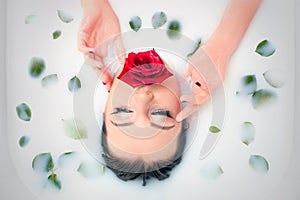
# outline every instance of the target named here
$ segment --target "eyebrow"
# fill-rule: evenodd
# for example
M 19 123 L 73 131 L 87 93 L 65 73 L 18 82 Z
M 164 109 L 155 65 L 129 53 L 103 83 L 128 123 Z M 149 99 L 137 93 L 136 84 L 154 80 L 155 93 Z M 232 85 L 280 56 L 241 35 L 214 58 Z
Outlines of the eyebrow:
M 169 130 L 175 127 L 175 124 L 170 126 L 162 126 L 151 122 L 151 126 L 157 128 L 165 130 Z M 111 120 L 110 121 L 114 126 L 119 127 L 124 127 L 134 125 L 134 124 L 133 122 L 123 123 L 116 123 Z

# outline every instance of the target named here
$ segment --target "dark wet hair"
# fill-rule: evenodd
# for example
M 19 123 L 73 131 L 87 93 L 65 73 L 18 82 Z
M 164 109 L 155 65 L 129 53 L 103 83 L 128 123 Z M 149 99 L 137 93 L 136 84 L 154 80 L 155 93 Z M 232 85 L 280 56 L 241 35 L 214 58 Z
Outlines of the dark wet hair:
M 143 183 L 141 184 L 146 187 L 147 180 L 151 178 L 155 178 L 161 181 L 169 177 L 170 176 L 169 172 L 176 166 L 181 162 L 182 156 L 185 148 L 186 140 L 186 133 L 188 128 L 185 119 L 182 123 L 182 129 L 178 141 L 177 149 L 174 156 L 168 159 L 164 160 L 159 160 L 155 162 L 146 162 L 142 159 L 130 160 L 122 158 L 117 157 L 111 154 L 109 151 L 107 140 L 107 135 L 105 122 L 103 120 L 102 131 L 102 136 L 101 134 L 102 139 L 101 144 L 103 149 L 103 153 L 102 155 L 105 161 L 107 167 L 115 173 L 117 177 L 124 181 L 133 180 L 138 178 L 142 178 Z M 129 169 L 131 169 L 129 173 Z

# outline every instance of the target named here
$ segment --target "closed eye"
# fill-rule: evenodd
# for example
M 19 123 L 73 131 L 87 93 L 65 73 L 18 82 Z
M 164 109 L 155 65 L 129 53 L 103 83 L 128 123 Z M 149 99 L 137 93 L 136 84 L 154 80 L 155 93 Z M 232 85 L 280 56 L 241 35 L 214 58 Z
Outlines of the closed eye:
M 133 111 L 125 107 L 116 107 L 118 108 L 114 108 L 114 112 L 110 113 L 112 114 L 125 113 L 132 113 Z
M 170 111 L 166 110 L 158 110 L 151 112 L 151 115 L 159 115 L 168 117 L 173 119 L 175 118 L 171 115 Z

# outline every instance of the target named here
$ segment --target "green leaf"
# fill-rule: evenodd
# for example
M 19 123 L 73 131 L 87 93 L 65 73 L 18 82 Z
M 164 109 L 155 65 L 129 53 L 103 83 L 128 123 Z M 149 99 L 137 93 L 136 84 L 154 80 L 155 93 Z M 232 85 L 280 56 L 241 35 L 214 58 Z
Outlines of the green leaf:
M 29 75 L 30 73 L 31 77 L 36 78 L 40 77 L 40 75 L 44 72 L 46 65 L 43 59 L 39 57 L 34 57 L 32 58 L 31 58 L 29 66 Z
M 43 88 L 46 88 L 52 85 L 57 83 L 58 82 L 58 78 L 57 74 L 51 74 L 49 75 L 48 75 L 43 78 L 42 77 L 41 84 Z
M 269 164 L 267 160 L 263 157 L 259 155 L 251 155 L 249 159 L 249 165 L 256 171 L 262 173 L 267 173 L 269 170 Z
M 76 76 L 75 76 L 71 78 L 68 83 L 68 88 L 70 92 L 74 92 L 78 91 L 81 87 L 81 83 L 80 79 Z
M 59 190 L 61 190 L 61 182 L 58 178 L 56 174 L 52 173 L 52 174 L 48 176 L 48 181 L 49 179 L 50 183 L 54 185 L 56 189 L 57 188 Z
M 19 146 L 23 148 L 29 143 L 30 139 L 28 136 L 25 135 L 23 136 L 19 139 Z
M 32 167 L 35 171 L 42 172 L 48 172 L 52 170 L 53 170 L 54 166 L 53 160 L 51 154 L 49 153 L 42 153 L 35 156 L 32 162 Z
M 168 26 L 167 33 L 168 37 L 173 40 L 180 39 L 181 35 L 180 30 L 181 32 L 181 26 L 180 22 L 179 22 L 175 20 L 174 20 L 170 22 Z
M 274 103 L 277 99 L 277 95 L 271 91 L 265 89 L 261 89 L 253 93 L 251 100 L 253 108 L 257 110 L 261 110 L 268 107 Z
M 220 129 L 218 127 L 214 126 L 210 126 L 209 131 L 212 133 L 219 133 L 220 131 Z
M 201 172 L 202 176 L 204 176 L 206 178 L 214 180 L 218 179 L 223 173 L 224 175 L 224 172 L 220 165 L 218 163 L 214 162 L 210 163 L 206 165 L 201 168 Z
M 242 125 L 241 131 L 240 134 L 241 140 L 244 144 L 248 146 L 248 145 L 254 141 L 255 137 L 255 129 L 254 125 L 250 122 L 244 122 Z
M 237 92 L 240 94 L 245 94 L 247 95 L 252 94 L 256 91 L 257 87 L 257 80 L 255 75 L 247 75 L 243 77 L 242 76 L 241 83 L 241 91 Z
M 286 79 L 285 73 L 280 70 L 272 69 L 269 70 L 263 73 L 264 78 L 269 85 L 275 88 L 280 88 L 284 86 L 286 82 L 287 78 Z
M 96 161 L 92 160 L 94 161 L 90 161 L 82 162 L 79 166 L 77 170 L 83 177 L 87 178 L 91 178 L 96 177 L 102 175 L 105 171 L 105 166 L 101 164 Z
M 31 119 L 31 114 L 32 116 L 31 110 L 27 104 L 26 103 L 22 103 L 20 104 L 16 107 L 16 111 L 18 116 L 21 120 L 28 121 L 32 120 Z
M 267 40 L 264 40 L 260 42 L 257 46 L 255 52 L 264 57 L 267 57 L 273 55 L 275 51 L 275 47 Z
M 59 30 L 57 30 L 52 33 L 52 37 L 53 39 L 57 39 L 61 36 L 62 32 Z
M 64 126 L 65 134 L 69 137 L 76 140 L 87 138 L 87 132 L 85 127 L 83 123 L 78 120 L 72 119 L 67 119 L 69 120 L 62 119 Z
M 193 51 L 187 55 L 187 57 L 191 57 L 199 48 L 201 45 L 201 39 L 198 39 L 195 46 Z
M 129 22 L 129 24 L 132 30 L 134 30 L 136 32 L 140 29 L 142 25 L 142 21 L 140 17 L 138 16 L 134 16 L 134 18 L 133 16 Z
M 156 29 L 162 26 L 166 23 L 167 19 L 167 17 L 165 13 L 163 12 L 156 12 L 152 17 L 152 25 L 154 29 Z
M 64 11 L 60 10 L 57 10 L 57 13 L 60 20 L 65 23 L 69 23 L 73 21 L 74 19 L 72 16 Z
M 62 166 L 76 154 L 76 152 L 72 151 L 68 152 L 66 152 L 60 155 L 58 159 L 58 165 L 61 166 Z
M 32 21 L 36 18 L 36 15 L 28 15 L 25 19 L 25 24 L 29 24 L 33 22 Z

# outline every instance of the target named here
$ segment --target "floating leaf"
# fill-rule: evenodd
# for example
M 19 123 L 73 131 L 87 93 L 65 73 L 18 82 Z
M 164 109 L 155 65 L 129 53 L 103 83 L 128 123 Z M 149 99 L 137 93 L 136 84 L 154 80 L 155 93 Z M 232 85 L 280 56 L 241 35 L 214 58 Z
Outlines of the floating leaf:
M 205 177 L 209 179 L 211 179 L 215 180 L 219 178 L 224 172 L 220 165 L 214 162 L 215 163 L 211 163 L 205 166 L 201 169 L 201 174 Z
M 243 77 L 242 76 L 241 83 L 241 90 L 236 94 L 244 94 L 249 95 L 247 94 L 252 94 L 256 91 L 257 87 L 257 80 L 255 75 L 247 75 Z
M 181 32 L 180 34 L 181 29 L 181 25 L 180 22 L 179 22 L 175 20 L 174 20 L 170 22 L 167 30 L 167 34 L 170 39 L 179 39 L 181 36 Z
M 75 76 L 71 78 L 68 83 L 68 88 L 70 92 L 74 92 L 78 91 L 81 87 L 81 83 L 80 79 L 76 76 Z
M 52 170 L 53 170 L 54 166 L 53 160 L 51 154 L 49 153 L 41 153 L 41 154 L 36 155 L 32 162 L 32 168 L 37 171 L 42 172 L 48 172 Z
M 58 17 L 59 17 L 61 21 L 65 23 L 69 23 L 73 21 L 74 19 L 72 16 L 64 11 L 60 10 L 57 10 Z
M 195 46 L 193 51 L 187 55 L 187 57 L 191 57 L 199 48 L 201 45 L 201 39 L 198 39 Z
M 25 24 L 29 24 L 33 22 L 32 21 L 36 18 L 36 15 L 28 15 L 25 19 Z
M 41 81 L 41 83 L 42 87 L 46 88 L 52 85 L 57 83 L 58 79 L 58 78 L 57 74 L 52 74 L 45 76 Z
M 267 83 L 271 86 L 275 88 L 279 88 L 283 87 L 286 82 L 287 78 L 285 75 L 285 73 L 280 70 L 272 69 L 269 70 L 263 73 L 263 75 Z
M 96 177 L 103 174 L 105 170 L 105 166 L 95 161 L 88 161 L 81 163 L 77 170 L 83 177 L 88 178 Z
M 61 166 L 62 166 L 76 154 L 77 153 L 72 151 L 70 152 L 66 152 L 59 156 L 58 160 L 58 164 Z
M 68 137 L 72 138 L 77 140 L 87 138 L 87 132 L 85 127 L 83 123 L 78 120 L 73 119 L 67 120 L 62 119 L 64 125 L 65 133 Z
M 242 126 L 240 134 L 241 140 L 245 145 L 249 145 L 250 143 L 254 141 L 255 137 L 255 129 L 254 125 L 250 122 L 244 122 L 242 125 Z
M 256 171 L 259 172 L 264 173 L 268 172 L 269 168 L 269 164 L 267 160 L 263 157 L 259 155 L 251 155 L 249 159 L 249 163 L 252 168 Z
M 40 77 L 40 75 L 44 72 L 46 65 L 43 59 L 39 57 L 33 57 L 32 59 L 31 57 L 29 68 L 29 75 L 30 73 L 31 77 L 36 78 Z
M 257 46 L 255 52 L 264 57 L 267 57 L 272 55 L 272 53 L 273 55 L 275 51 L 275 47 L 267 40 L 264 40 L 260 42 Z
M 271 105 L 276 101 L 277 97 L 277 95 L 271 91 L 265 89 L 261 89 L 253 93 L 252 98 L 252 105 L 254 109 L 259 110 L 260 110 Z
M 57 30 L 53 32 L 52 35 L 53 39 L 57 39 L 61 36 L 62 32 L 59 30 Z
M 28 121 L 32 120 L 31 119 L 31 110 L 27 104 L 26 103 L 22 103 L 20 104 L 16 107 L 16 111 L 18 116 L 21 120 Z
M 57 177 L 57 175 L 53 173 L 54 174 L 49 175 L 48 178 L 48 179 L 52 185 L 53 184 L 59 191 L 61 188 L 61 182 Z
M 134 18 L 133 16 L 129 22 L 129 24 L 132 30 L 134 30 L 136 32 L 140 29 L 142 25 L 142 21 L 140 17 L 138 16 L 134 16 Z
M 23 148 L 24 147 L 29 143 L 30 139 L 28 136 L 25 135 L 23 136 L 19 139 L 19 146 Z
M 220 131 L 221 130 L 217 127 L 215 126 L 210 126 L 209 129 L 210 132 L 213 133 L 219 133 Z
M 156 29 L 162 26 L 166 23 L 167 19 L 167 17 L 165 13 L 163 12 L 156 12 L 152 17 L 152 25 L 154 29 Z

